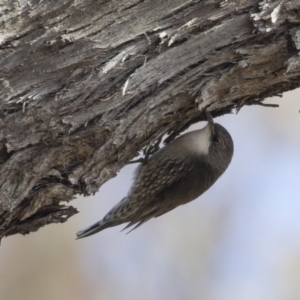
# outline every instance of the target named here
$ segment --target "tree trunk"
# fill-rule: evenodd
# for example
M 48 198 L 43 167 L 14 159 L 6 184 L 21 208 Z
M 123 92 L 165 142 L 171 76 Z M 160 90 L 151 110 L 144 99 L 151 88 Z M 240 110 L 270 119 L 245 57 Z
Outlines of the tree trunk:
M 62 203 L 71 201 L 76 194 L 89 195 L 96 192 L 103 183 L 112 177 L 145 146 L 152 143 L 165 133 L 173 137 L 191 124 L 204 119 L 204 109 L 208 109 L 215 117 L 246 105 L 261 104 L 263 99 L 300 86 L 300 4 L 298 0 L 263 1 L 257 0 L 196 0 L 192 1 L 182 0 L 165 1 L 151 0 L 18 1 L 12 0 L 0 5 L 0 131 L 0 237 L 20 233 L 28 233 L 50 223 L 63 222 L 76 213 L 76 209 Z

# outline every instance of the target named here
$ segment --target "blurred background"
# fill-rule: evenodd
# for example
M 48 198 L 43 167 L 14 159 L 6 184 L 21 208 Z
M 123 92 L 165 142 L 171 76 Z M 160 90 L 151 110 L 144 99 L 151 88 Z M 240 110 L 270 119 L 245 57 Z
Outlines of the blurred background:
M 81 212 L 64 224 L 51 225 L 27 236 L 14 236 L 1 240 L 0 253 L 0 300 L 97 300 L 108 299 L 125 300 L 129 299 L 158 300 L 162 299 L 183 300 L 300 300 L 300 294 L 300 145 L 300 89 L 284 94 L 283 99 L 271 98 L 267 103 L 278 103 L 280 108 L 268 108 L 259 106 L 243 107 L 239 113 L 220 117 L 215 120 L 225 126 L 232 135 L 235 145 L 235 153 L 231 165 L 213 187 L 198 199 L 159 218 L 151 220 L 130 234 L 120 233 L 122 226 L 109 229 L 88 238 L 75 241 L 75 233 L 102 218 L 112 206 L 125 196 L 130 186 L 136 165 L 127 166 L 113 179 L 106 183 L 94 197 L 79 198 L 71 203 Z M 204 121 L 191 129 L 204 127 Z

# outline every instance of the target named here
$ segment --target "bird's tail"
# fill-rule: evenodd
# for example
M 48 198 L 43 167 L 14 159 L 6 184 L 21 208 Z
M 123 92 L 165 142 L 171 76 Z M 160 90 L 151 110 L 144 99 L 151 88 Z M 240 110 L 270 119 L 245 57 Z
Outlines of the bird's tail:
M 101 220 L 90 226 L 76 233 L 77 238 L 75 239 L 79 239 L 82 238 L 87 237 L 105 229 L 112 226 L 116 226 L 114 225 L 112 225 L 111 222 L 106 222 L 103 220 Z
M 113 207 L 103 219 L 88 227 L 87 228 L 80 231 L 75 235 L 77 235 L 77 239 L 83 238 L 94 234 L 107 228 L 119 225 L 125 222 L 126 222 L 126 220 L 121 218 L 117 218 L 115 217 L 117 212 L 121 209 L 126 199 L 126 197 L 125 196 L 118 204 Z

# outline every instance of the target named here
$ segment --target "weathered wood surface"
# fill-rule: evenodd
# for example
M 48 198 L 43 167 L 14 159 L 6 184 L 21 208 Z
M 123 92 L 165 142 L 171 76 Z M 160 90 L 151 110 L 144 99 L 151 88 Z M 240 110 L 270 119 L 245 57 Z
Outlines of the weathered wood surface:
M 0 4 L 0 230 L 0 238 L 6 235 L 31 232 L 48 223 L 63 222 L 75 213 L 76 209 L 65 204 L 74 198 L 75 194 L 93 194 L 141 149 L 162 134 L 171 133 L 204 118 L 203 109 L 208 108 L 215 117 L 246 105 L 259 104 L 267 96 L 277 95 L 300 86 L 300 4 L 299 0 L 261 1 L 255 0 L 199 1 L 174 0 L 170 1 L 142 0 L 28 1 L 5 1 Z

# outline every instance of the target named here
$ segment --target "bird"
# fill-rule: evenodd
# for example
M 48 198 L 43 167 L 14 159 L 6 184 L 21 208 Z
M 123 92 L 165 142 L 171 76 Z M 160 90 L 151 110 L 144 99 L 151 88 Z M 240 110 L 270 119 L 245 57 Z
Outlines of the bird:
M 197 198 L 210 188 L 223 173 L 226 170 L 232 159 L 234 148 L 233 141 L 230 134 L 222 125 L 215 123 L 210 113 L 206 110 L 207 124 L 204 128 L 186 133 L 180 136 L 150 156 L 145 162 L 140 164 L 136 170 L 133 183 L 127 195 L 106 214 L 103 219 L 83 230 L 77 232 L 77 239 L 83 238 L 94 234 L 107 228 L 119 225 L 124 223 L 128 223 L 124 229 L 134 226 L 130 231 L 138 227 L 150 219 L 158 217 L 174 209 L 179 205 L 183 205 Z

